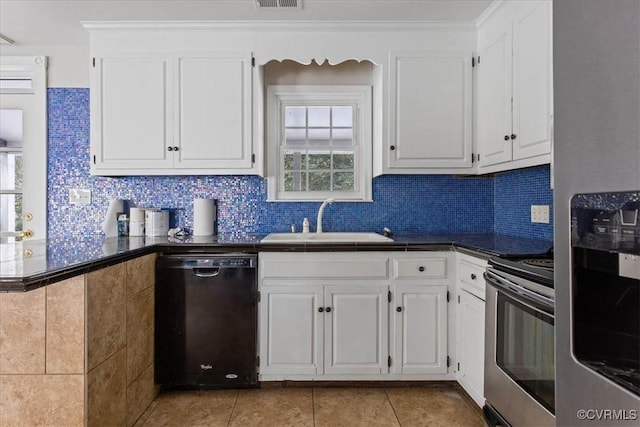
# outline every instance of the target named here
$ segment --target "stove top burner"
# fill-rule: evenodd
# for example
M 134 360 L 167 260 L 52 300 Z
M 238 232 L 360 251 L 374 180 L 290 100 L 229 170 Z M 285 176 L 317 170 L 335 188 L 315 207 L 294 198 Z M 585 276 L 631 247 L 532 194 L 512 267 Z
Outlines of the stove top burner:
M 553 270 L 554 266 L 554 261 L 553 259 L 543 258 L 530 258 L 522 260 L 522 263 L 528 265 L 536 267 L 548 269 Z

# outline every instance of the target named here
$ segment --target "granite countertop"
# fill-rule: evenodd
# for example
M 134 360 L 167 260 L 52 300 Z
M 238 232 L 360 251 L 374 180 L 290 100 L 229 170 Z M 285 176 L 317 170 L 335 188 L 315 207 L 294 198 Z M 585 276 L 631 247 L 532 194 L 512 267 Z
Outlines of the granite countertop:
M 183 238 L 157 237 L 141 237 L 107 238 L 101 235 L 73 236 L 43 240 L 31 240 L 0 245 L 0 292 L 25 291 L 33 289 L 71 277 L 111 265 L 149 253 L 186 251 L 190 252 L 215 253 L 233 252 L 256 253 L 260 251 L 293 251 L 298 252 L 321 251 L 399 251 L 462 249 L 481 256 L 516 256 L 545 253 L 552 247 L 552 242 L 548 241 L 493 234 L 398 234 L 393 236 L 394 243 L 370 243 L 282 244 L 260 244 L 263 235 L 247 235 L 223 234 L 215 237 L 187 236 Z

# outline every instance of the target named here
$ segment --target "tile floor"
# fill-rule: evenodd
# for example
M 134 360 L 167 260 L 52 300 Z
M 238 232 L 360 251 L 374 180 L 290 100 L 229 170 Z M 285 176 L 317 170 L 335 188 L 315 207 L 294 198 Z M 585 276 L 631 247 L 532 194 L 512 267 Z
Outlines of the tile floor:
M 236 426 L 241 427 L 262 426 L 315 426 L 355 427 L 360 426 L 459 426 L 464 427 L 485 426 L 480 409 L 456 386 L 385 388 L 297 387 L 265 387 L 254 390 L 172 391 L 160 394 L 138 421 L 134 427 L 163 426 Z

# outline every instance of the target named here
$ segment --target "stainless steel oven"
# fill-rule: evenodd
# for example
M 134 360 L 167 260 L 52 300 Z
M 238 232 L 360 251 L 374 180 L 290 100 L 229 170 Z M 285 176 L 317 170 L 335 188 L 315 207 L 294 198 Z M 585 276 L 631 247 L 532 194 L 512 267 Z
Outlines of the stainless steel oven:
M 552 259 L 540 259 L 512 260 L 495 258 L 490 260 L 485 276 L 487 284 L 486 304 L 485 355 L 485 390 L 486 405 L 484 409 L 486 421 L 489 425 L 538 426 L 555 426 L 555 418 L 554 303 Z

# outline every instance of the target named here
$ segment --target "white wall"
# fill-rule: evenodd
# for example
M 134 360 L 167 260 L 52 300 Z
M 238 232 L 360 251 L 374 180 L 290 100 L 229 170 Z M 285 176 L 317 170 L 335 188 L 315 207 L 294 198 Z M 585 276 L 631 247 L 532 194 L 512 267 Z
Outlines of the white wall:
M 64 87 L 85 88 L 89 88 L 89 75 L 90 61 L 88 41 L 88 34 L 87 37 L 87 44 L 80 46 L 51 46 L 47 45 L 37 46 L 2 45 L 0 52 L 0 56 L 29 56 L 42 55 L 48 57 L 47 82 L 47 87 Z

